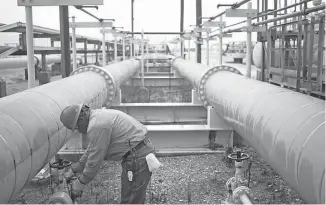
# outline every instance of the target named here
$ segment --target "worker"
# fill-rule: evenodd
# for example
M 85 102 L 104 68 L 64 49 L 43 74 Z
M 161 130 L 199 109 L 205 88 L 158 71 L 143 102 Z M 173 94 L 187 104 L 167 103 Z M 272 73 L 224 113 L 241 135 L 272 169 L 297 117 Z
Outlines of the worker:
M 85 185 L 93 180 L 99 171 L 104 159 L 118 161 L 122 160 L 121 189 L 121 204 L 141 204 L 145 202 L 146 194 L 146 190 L 150 180 L 153 171 L 157 170 L 158 167 L 162 165 L 155 156 L 155 149 L 151 142 L 147 137 L 147 128 L 137 120 L 126 114 L 120 111 L 112 109 L 92 109 L 83 103 L 68 106 L 61 112 L 60 120 L 66 128 L 73 131 L 77 130 L 81 133 L 86 135 L 89 142 L 88 146 L 85 152 L 78 162 L 72 165 L 68 172 L 64 173 L 67 181 L 71 181 L 72 187 L 72 197 L 81 197 Z

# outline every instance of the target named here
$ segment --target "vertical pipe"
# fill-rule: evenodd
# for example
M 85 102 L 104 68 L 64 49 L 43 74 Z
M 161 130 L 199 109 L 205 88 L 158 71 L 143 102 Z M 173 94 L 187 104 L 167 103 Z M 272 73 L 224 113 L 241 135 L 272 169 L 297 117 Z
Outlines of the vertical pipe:
M 267 37 L 267 47 L 266 49 L 267 53 L 267 57 L 266 61 L 267 59 L 266 68 L 266 72 L 265 77 L 266 75 L 265 81 L 269 82 L 270 72 L 271 62 L 272 62 L 274 58 L 273 59 L 271 48 L 275 48 L 275 43 L 271 43 L 276 41 L 272 41 L 272 37 L 271 34 L 272 30 L 271 29 L 267 29 L 266 35 Z M 264 62 L 263 60 L 262 64 Z
M 190 44 L 190 37 L 188 40 L 188 60 L 190 60 L 191 47 Z
M 87 61 L 87 47 L 88 43 L 87 39 L 85 39 L 84 44 L 84 63 L 86 66 L 88 62 Z
M 62 73 L 62 77 L 64 78 L 69 76 L 71 72 L 71 68 L 70 51 L 70 45 L 69 26 L 69 10 L 68 6 L 59 6 L 60 20 L 60 32 L 61 52 L 61 61 Z
M 102 38 L 102 65 L 103 67 L 106 66 L 106 56 L 105 43 L 106 39 L 105 41 L 105 33 L 103 29 Z
M 122 47 L 123 55 L 122 53 L 123 57 L 123 60 L 125 60 L 125 38 L 126 37 L 122 36 Z
M 314 36 L 315 34 L 314 30 L 315 26 L 314 25 L 315 17 L 313 16 L 311 17 L 310 30 L 309 47 L 308 54 L 309 52 L 309 57 L 308 70 L 308 74 L 307 78 L 308 82 L 308 92 L 310 92 L 312 88 L 311 76 L 312 72 L 313 55 L 314 51 L 313 53 Z
M 202 27 L 200 26 L 202 23 L 202 0 L 196 0 L 196 27 Z M 197 50 L 196 54 L 197 58 L 196 57 L 197 63 L 201 63 L 201 44 L 196 44 Z M 197 38 L 198 43 L 201 39 L 201 32 L 198 32 L 199 36 Z
M 147 38 L 146 45 L 146 53 L 148 57 L 149 54 L 149 41 Z M 149 71 L 148 66 L 148 58 L 146 61 L 146 72 L 148 72 Z
M 198 56 L 197 53 L 198 55 L 197 51 L 198 53 L 197 41 L 198 40 L 194 39 L 195 47 L 195 62 L 198 63 L 198 59 L 197 61 Z
M 322 17 L 320 20 L 319 26 L 318 47 L 318 56 L 317 73 L 317 79 L 319 90 L 320 91 L 322 92 L 323 90 L 322 85 L 322 81 L 323 79 L 321 78 L 323 71 L 323 64 L 324 60 L 323 59 L 324 55 L 323 55 L 325 36 L 325 30 L 324 32 L 325 26 L 325 17 Z
M 74 72 L 77 68 L 77 64 L 76 60 L 77 62 L 76 55 L 76 30 L 75 26 L 73 26 L 72 29 L 72 45 L 73 61 L 73 70 Z M 72 16 L 72 23 L 74 24 L 75 22 L 75 16 Z
M 34 58 L 34 54 L 33 35 L 33 18 L 32 7 L 30 6 L 25 6 L 26 18 L 26 32 L 27 50 L 27 54 L 28 62 L 27 60 L 28 76 L 28 87 L 29 89 L 34 87 L 35 83 L 35 75 Z
M 132 49 L 133 47 L 132 42 L 132 38 L 130 38 L 130 40 L 129 45 L 130 43 L 129 49 L 129 53 L 131 59 L 133 57 L 133 53 Z
M 219 61 L 219 65 L 222 65 L 223 61 L 222 63 L 223 49 L 222 45 L 223 43 L 223 24 L 222 26 L 223 18 L 221 14 L 220 19 L 220 29 L 219 34 L 220 32 L 219 39 L 219 59 L 218 57 Z
M 276 47 L 275 45 L 276 39 L 271 39 L 271 43 L 270 48 L 274 50 L 273 51 L 267 51 L 270 52 L 270 64 L 272 67 L 276 67 L 275 64 L 275 49 L 274 51 L 275 47 Z M 277 10 L 277 0 L 274 0 L 274 10 Z M 272 33 L 273 32 L 275 31 L 275 33 L 277 29 L 276 28 L 272 30 L 270 30 L 270 38 Z M 277 17 L 277 12 L 275 12 L 274 15 L 274 17 Z M 277 25 L 277 21 L 275 21 L 274 24 L 275 27 Z M 268 73 L 268 77 L 269 79 L 269 75 Z
M 117 38 L 115 35 L 114 40 L 114 61 L 117 61 Z
M 142 81 L 142 86 L 144 89 L 144 32 L 142 29 L 142 33 L 141 38 L 142 36 L 141 43 L 141 65 Z
M 307 59 L 308 43 L 308 25 L 306 22 L 304 25 L 304 34 L 303 51 L 303 60 L 302 71 L 303 75 L 302 77 L 303 79 L 307 79 Z M 304 18 L 306 19 L 306 15 Z
M 281 66 L 281 83 L 280 81 L 282 88 L 284 85 L 285 77 L 284 72 L 285 74 L 285 67 L 286 65 L 285 60 L 287 59 L 286 56 L 285 43 L 286 45 L 285 39 L 285 35 L 284 35 L 286 28 L 285 29 L 286 25 L 282 26 L 282 35 L 281 33 L 282 37 L 280 38 L 282 38 L 281 42 L 282 42 L 280 51 L 281 50 L 280 54 L 281 60 L 280 64 Z
M 46 71 L 46 53 L 44 52 L 43 51 L 41 55 L 42 63 L 42 71 Z
M 206 61 L 208 67 L 209 65 L 209 33 L 207 32 L 206 47 L 206 59 L 207 57 Z
M 184 30 L 184 0 L 180 0 L 181 5 L 180 6 L 180 33 L 182 33 Z M 181 57 L 184 58 L 184 41 L 182 41 L 184 40 L 180 41 L 181 45 L 180 47 L 181 49 Z M 180 34 L 180 38 L 181 40 L 182 35 L 183 34 Z
M 134 29 L 134 0 L 131 0 L 131 26 L 132 36 L 132 40 L 134 37 L 134 33 L 133 35 Z M 133 44 L 131 44 L 131 48 L 132 46 L 131 50 L 132 54 L 131 56 L 135 56 L 134 52 L 134 48 L 135 49 Z
M 297 72 L 296 87 L 296 91 L 299 92 L 300 90 L 300 79 L 301 75 L 302 59 L 302 53 L 301 49 L 302 39 L 302 16 L 298 16 L 298 28 L 297 45 Z
M 251 22 L 252 22 L 251 17 L 247 17 L 247 35 L 246 50 L 247 48 L 246 55 L 246 77 L 251 78 L 251 67 L 252 45 L 251 38 L 252 40 L 251 33 L 251 27 L 252 29 Z M 252 9 L 252 3 L 250 2 L 247 3 L 248 9 Z

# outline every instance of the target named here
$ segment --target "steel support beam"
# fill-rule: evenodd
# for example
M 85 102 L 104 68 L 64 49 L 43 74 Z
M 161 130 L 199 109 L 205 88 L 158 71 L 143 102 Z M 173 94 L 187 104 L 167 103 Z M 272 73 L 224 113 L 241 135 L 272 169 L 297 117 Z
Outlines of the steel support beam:
M 159 77 L 145 77 L 144 80 L 145 87 L 166 87 L 170 86 L 175 87 L 185 86 L 189 86 L 189 83 L 183 78 L 173 77 L 165 76 L 161 76 Z M 134 78 L 130 78 L 124 85 L 125 86 L 137 87 L 141 87 L 142 85 L 142 79 L 140 78 L 132 77 Z
M 34 57 L 34 52 L 33 33 L 33 18 L 32 7 L 30 6 L 25 6 L 26 18 L 26 31 L 27 51 L 27 55 L 28 59 L 27 63 L 28 73 L 28 87 L 29 89 L 34 87 L 35 85 L 35 76 Z
M 62 77 L 64 78 L 69 76 L 71 72 L 70 59 L 70 45 L 69 26 L 69 11 L 68 6 L 59 6 L 60 26 L 60 32 L 61 52 L 61 61 L 62 73 Z
M 234 68 L 226 66 L 219 66 L 211 68 L 203 65 L 200 67 L 196 64 L 180 59 L 175 59 L 172 66 L 183 76 L 191 82 L 198 91 L 200 98 L 206 106 L 212 105 L 217 113 L 246 140 L 250 143 L 259 155 L 266 160 L 269 164 L 283 179 L 287 181 L 292 188 L 299 193 L 306 203 L 325 203 L 325 101 L 266 83 L 238 75 L 239 72 Z
M 196 27 L 201 27 L 202 21 L 202 0 L 196 0 Z M 196 57 L 197 63 L 201 63 L 201 44 L 196 44 L 196 48 L 197 48 L 196 53 L 197 59 Z M 197 41 L 200 41 L 202 35 L 199 31 L 199 37 L 198 35 Z
M 0 188 L 0 203 L 3 204 L 10 202 L 23 188 L 50 160 L 60 149 L 74 134 L 65 128 L 60 121 L 60 115 L 63 109 L 69 105 L 84 102 L 93 109 L 100 108 L 105 104 L 108 106 L 112 103 L 115 93 L 122 83 L 135 73 L 139 67 L 139 62 L 135 60 L 127 60 L 104 67 L 90 66 L 80 67 L 68 78 L 56 81 L 43 86 L 40 86 L 6 97 L 0 99 Z
M 115 105 L 110 108 L 116 109 L 124 112 L 145 124 L 169 124 L 173 123 L 173 124 L 177 123 L 182 124 L 195 124 L 199 123 L 203 124 L 207 124 L 207 112 L 206 108 L 202 105 L 194 105 L 190 103 L 122 103 L 119 105 Z

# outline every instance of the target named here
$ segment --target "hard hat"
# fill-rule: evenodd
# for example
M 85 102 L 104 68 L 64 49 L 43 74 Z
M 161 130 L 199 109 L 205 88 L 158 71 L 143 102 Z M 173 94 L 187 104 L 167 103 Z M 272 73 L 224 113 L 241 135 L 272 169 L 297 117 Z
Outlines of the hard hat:
M 82 104 L 77 104 L 68 106 L 63 110 L 60 116 L 60 120 L 66 128 L 70 129 L 70 130 L 74 131 L 76 127 L 78 118 L 79 118 L 79 115 L 84 104 L 85 103 L 80 103 Z

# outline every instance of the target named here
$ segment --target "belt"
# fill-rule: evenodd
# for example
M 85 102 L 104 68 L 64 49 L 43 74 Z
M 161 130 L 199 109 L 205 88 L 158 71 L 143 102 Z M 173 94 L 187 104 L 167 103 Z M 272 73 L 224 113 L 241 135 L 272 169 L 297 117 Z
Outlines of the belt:
M 123 158 L 127 158 L 131 153 L 131 152 L 135 152 L 139 150 L 145 146 L 149 143 L 150 143 L 150 140 L 147 138 L 146 138 L 143 140 L 134 147 L 123 156 Z

